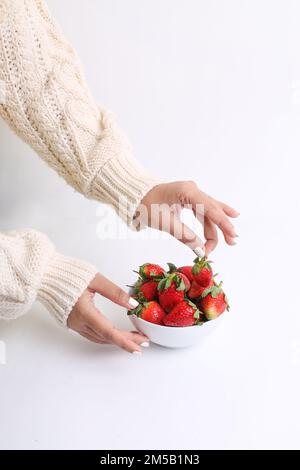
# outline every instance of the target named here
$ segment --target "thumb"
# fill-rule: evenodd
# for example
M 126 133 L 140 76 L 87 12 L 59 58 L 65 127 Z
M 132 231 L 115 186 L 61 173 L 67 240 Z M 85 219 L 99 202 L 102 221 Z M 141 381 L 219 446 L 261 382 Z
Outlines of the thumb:
M 121 306 L 127 309 L 133 309 L 139 305 L 138 301 L 133 298 L 122 289 L 111 281 L 101 274 L 97 272 L 97 274 L 92 281 L 89 286 L 90 291 L 95 292 L 110 300 L 116 304 Z

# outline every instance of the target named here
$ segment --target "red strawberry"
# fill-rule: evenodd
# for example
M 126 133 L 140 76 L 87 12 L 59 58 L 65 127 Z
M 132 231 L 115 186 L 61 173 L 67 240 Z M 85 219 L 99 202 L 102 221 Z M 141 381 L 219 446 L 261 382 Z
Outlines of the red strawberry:
M 140 286 L 138 293 L 139 298 L 142 300 L 151 301 L 157 299 L 158 295 L 158 283 L 157 281 L 149 280 L 151 281 L 147 281 Z
M 164 277 L 158 284 L 159 302 L 163 309 L 168 312 L 178 303 L 184 299 L 184 292 L 190 287 L 184 282 L 186 281 L 182 278 L 183 274 L 175 272 Z M 189 283 L 188 279 L 185 280 Z
M 154 301 L 150 301 L 143 304 L 141 304 L 135 309 L 128 311 L 129 316 L 130 315 L 134 314 L 146 321 L 157 324 L 162 325 L 163 323 L 163 319 L 165 315 L 164 311 L 158 303 Z
M 167 263 L 169 267 L 169 270 L 167 274 L 177 274 L 184 282 L 186 286 L 186 292 L 190 287 L 190 282 L 191 284 L 190 276 L 185 274 L 184 272 L 179 271 L 173 263 Z M 190 267 L 185 267 L 188 268 Z M 190 268 L 192 268 L 191 266 Z M 188 274 L 190 274 L 189 272 Z
M 163 269 L 159 265 L 151 263 L 146 263 L 142 265 L 141 265 L 139 269 L 139 273 L 142 278 L 144 278 L 149 279 L 162 277 L 165 273 Z
M 218 284 L 220 285 L 215 285 L 206 289 L 202 295 L 202 299 L 199 301 L 198 306 L 205 316 L 207 320 L 211 320 L 215 319 L 220 315 L 226 310 L 229 310 L 228 300 L 226 297 L 224 292 L 221 287 L 222 283 Z
M 178 291 L 174 285 L 171 286 L 160 293 L 159 294 L 159 302 L 163 309 L 168 312 L 178 303 L 184 299 L 184 292 L 182 291 Z
M 207 287 L 200 286 L 195 280 L 194 280 L 191 285 L 191 287 L 187 294 L 187 296 L 191 299 L 195 299 L 199 297 L 200 297 Z M 209 285 L 209 286 L 213 286 L 214 285 L 214 281 L 212 277 L 210 284 Z
M 191 286 L 191 282 L 190 281 L 186 275 L 180 272 L 176 272 L 176 275 L 184 282 L 185 286 L 185 291 L 188 291 L 189 290 Z
M 191 302 L 184 300 L 179 303 L 164 317 L 163 321 L 164 325 L 168 326 L 177 327 L 182 327 L 191 326 L 199 322 L 200 313 L 196 306 Z
M 202 258 L 196 258 L 194 262 L 194 265 L 192 269 L 192 273 L 194 277 L 194 280 L 200 285 L 204 287 L 208 287 L 210 284 L 213 275 L 211 267 L 205 256 Z
M 192 266 L 183 266 L 177 269 L 179 270 L 176 271 L 183 273 L 189 280 L 192 284 L 192 282 L 194 278 L 192 271 Z

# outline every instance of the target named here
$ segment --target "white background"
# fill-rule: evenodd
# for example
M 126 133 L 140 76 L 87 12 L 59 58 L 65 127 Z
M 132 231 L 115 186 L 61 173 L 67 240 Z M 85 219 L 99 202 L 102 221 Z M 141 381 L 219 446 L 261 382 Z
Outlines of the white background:
M 139 357 L 108 347 L 100 347 L 58 328 L 41 305 L 35 305 L 30 314 L 14 322 L 0 324 L 0 338 L 6 342 L 7 364 L 1 366 L 0 448 L 84 448 L 163 448 L 167 449 L 268 448 L 299 448 L 300 416 L 299 248 L 300 60 L 300 3 L 296 1 L 240 0 L 151 0 L 49 0 L 49 6 L 82 58 L 90 86 L 97 100 L 112 110 L 132 141 L 137 158 L 153 173 L 167 180 L 195 179 L 203 190 L 235 206 L 242 213 L 237 225 L 239 244 L 231 249 L 221 241 L 213 256 L 216 270 L 222 275 L 232 307 L 218 330 L 205 342 L 187 350 L 166 350 L 153 345 Z M 144 261 L 190 263 L 194 255 L 175 240 L 154 240 L 151 231 L 128 240 L 99 240 L 96 235 L 98 204 L 86 200 L 71 189 L 2 123 L 0 127 L 1 153 L 0 191 L 1 229 L 31 227 L 47 232 L 61 252 L 91 260 L 105 274 L 123 287 L 133 279 L 131 271 Z M 101 299 L 99 305 L 119 326 L 130 327 L 125 311 Z

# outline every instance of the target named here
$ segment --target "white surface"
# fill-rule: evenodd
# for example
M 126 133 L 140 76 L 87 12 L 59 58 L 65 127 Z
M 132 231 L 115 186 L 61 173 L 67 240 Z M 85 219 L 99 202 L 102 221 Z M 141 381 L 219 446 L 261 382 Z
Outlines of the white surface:
M 27 316 L 9 324 L 1 323 L 0 337 L 6 344 L 7 365 L 0 367 L 1 387 L 0 410 L 0 448 L 171 448 L 299 448 L 300 341 L 298 287 L 299 253 L 300 55 L 300 3 L 296 1 L 257 0 L 253 1 L 143 0 L 65 0 L 50 0 L 49 4 L 82 57 L 92 89 L 98 100 L 112 109 L 134 144 L 137 157 L 153 172 L 167 179 L 195 179 L 203 189 L 237 207 L 242 214 L 237 226 L 240 239 L 237 248 L 227 248 L 222 241 L 213 257 L 217 271 L 221 273 L 233 308 L 219 329 L 204 343 L 192 349 L 168 350 L 152 345 L 139 357 L 108 347 L 99 347 L 58 328 L 38 304 Z M 78 196 L 0 123 L 1 155 L 0 192 L 1 229 L 29 226 L 46 231 L 62 252 L 83 257 L 97 263 L 102 272 L 123 286 L 132 281 L 131 269 L 146 261 L 185 263 L 193 260 L 193 254 L 173 240 L 158 240 L 140 235 L 127 240 L 99 240 L 96 235 L 97 205 Z M 104 310 L 118 325 L 131 326 L 123 310 L 101 300 Z

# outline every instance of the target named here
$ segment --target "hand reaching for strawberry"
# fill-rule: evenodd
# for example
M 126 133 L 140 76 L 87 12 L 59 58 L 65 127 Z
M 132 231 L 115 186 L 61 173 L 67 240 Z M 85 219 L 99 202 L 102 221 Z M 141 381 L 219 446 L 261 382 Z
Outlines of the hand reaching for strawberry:
M 195 251 L 196 255 L 201 257 L 210 253 L 216 246 L 218 242 L 217 227 L 223 232 L 224 239 L 228 245 L 234 245 L 237 235 L 233 226 L 229 219 L 237 217 L 239 214 L 236 210 L 225 204 L 209 196 L 199 189 L 195 183 L 191 181 L 180 182 L 182 181 L 157 185 L 145 196 L 137 210 L 136 219 L 136 225 L 144 225 L 164 231 L 168 232 L 180 241 L 188 246 Z M 180 211 L 185 207 L 191 209 L 204 226 L 204 231 L 205 243 L 186 225 L 180 221 Z M 203 204 L 203 211 L 199 211 L 199 207 Z M 154 207 L 159 208 L 159 210 L 153 210 Z
M 67 326 L 92 342 L 103 344 L 114 344 L 127 351 L 136 354 L 141 354 L 141 346 L 145 347 L 149 345 L 149 341 L 147 337 L 140 333 L 135 331 L 132 332 L 119 330 L 97 309 L 93 302 L 93 299 L 96 293 L 100 294 L 115 303 L 127 309 L 134 309 L 138 304 L 136 300 L 132 298 L 124 291 L 100 274 L 97 274 L 88 287 L 81 296 L 75 305 L 70 314 L 67 321 Z

